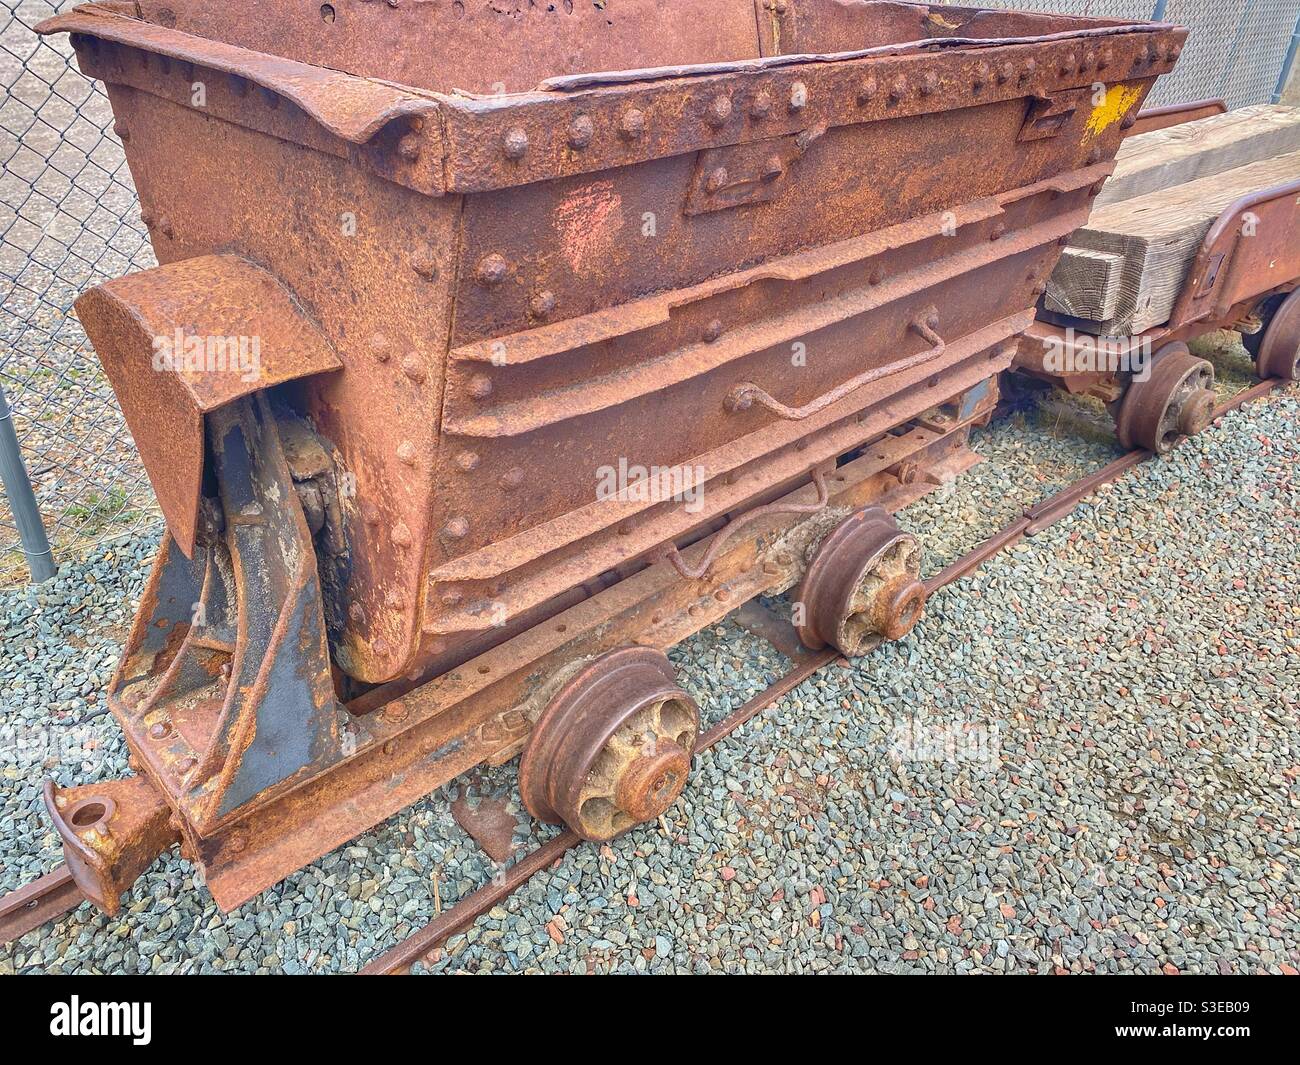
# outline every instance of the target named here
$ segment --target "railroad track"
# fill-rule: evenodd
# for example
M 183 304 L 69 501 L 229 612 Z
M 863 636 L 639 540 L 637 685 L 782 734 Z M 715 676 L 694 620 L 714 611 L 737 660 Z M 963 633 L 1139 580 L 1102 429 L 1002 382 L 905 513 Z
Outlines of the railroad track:
M 477 919 L 584 841 L 574 833 L 566 830 L 513 863 L 503 876 L 484 885 L 361 969 L 362 975 L 395 975 L 408 973 L 414 965 L 433 954 L 447 939 L 468 929 Z M 1023 514 L 924 583 L 930 594 L 962 578 L 1002 551 L 1041 532 L 1073 512 L 1078 503 L 1154 455 L 1145 449 L 1136 449 L 1025 510 Z M 743 627 L 767 640 L 793 663 L 790 671 L 701 736 L 696 750 L 710 749 L 821 669 L 842 658 L 837 650 L 813 652 L 801 649 L 788 626 L 772 624 L 776 617 L 749 603 L 749 613 L 739 619 Z M 66 864 L 60 864 L 55 870 L 0 898 L 0 943 L 7 943 L 77 908 L 85 899 Z M 1268 379 L 1241 392 L 1215 409 L 1214 421 L 1288 382 Z

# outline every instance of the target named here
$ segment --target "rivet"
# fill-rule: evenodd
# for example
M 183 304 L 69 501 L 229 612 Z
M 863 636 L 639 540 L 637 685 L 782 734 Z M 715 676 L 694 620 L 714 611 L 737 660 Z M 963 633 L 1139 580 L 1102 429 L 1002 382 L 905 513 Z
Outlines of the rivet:
M 529 145 L 529 139 L 526 131 L 518 127 L 508 130 L 503 139 L 503 150 L 507 158 L 513 161 L 519 161 L 526 155 Z
M 245 834 L 241 832 L 237 832 L 231 835 L 229 842 L 229 849 L 236 853 L 243 852 L 247 847 L 247 838 Z
M 467 518 L 461 514 L 449 519 L 442 529 L 440 535 L 446 539 L 457 540 L 465 538 L 469 532 L 469 524 Z
M 877 286 L 884 280 L 885 272 L 883 265 L 877 264 L 872 267 L 868 279 L 868 283 L 873 286 Z
M 1121 129 L 1130 129 L 1136 124 L 1138 115 L 1135 111 L 1128 114 L 1121 120 Z
M 166 737 L 170 734 L 171 728 L 169 722 L 165 721 L 157 721 L 149 727 L 149 736 L 155 739 L 162 739 Z
M 749 111 L 752 118 L 759 120 L 766 118 L 772 111 L 772 101 L 770 93 L 766 90 L 762 90 L 756 94 L 751 103 Z
M 159 228 L 166 237 L 170 238 L 174 236 L 174 228 L 172 223 L 168 216 L 164 215 L 159 220 Z
M 594 124 L 590 116 L 585 114 L 579 114 L 571 122 L 568 133 L 568 143 L 574 150 L 582 150 L 589 146 L 594 136 Z
M 632 531 L 632 527 L 627 523 L 622 523 L 617 528 L 617 535 L 625 537 L 631 535 Z
M 147 228 L 151 228 L 154 226 L 156 219 L 152 212 L 142 208 L 140 215 L 141 221 Z
M 925 74 L 918 89 L 921 96 L 927 97 L 933 94 L 938 88 L 939 83 L 937 75 L 932 71 Z
M 1047 291 L 1048 287 L 1046 283 L 1040 281 L 1035 283 L 1032 289 L 1033 296 L 1043 296 Z
M 705 342 L 712 343 L 719 339 L 723 333 L 724 329 L 723 323 L 718 319 L 713 319 L 707 326 L 704 333 Z
M 398 747 L 397 740 L 391 739 L 384 743 L 382 750 L 385 755 L 392 756 L 396 751 Z
M 399 521 L 393 527 L 390 533 L 391 540 L 396 546 L 404 548 L 410 546 L 412 542 L 412 535 L 408 526 L 403 522 Z
M 1098 146 L 1091 149 L 1087 156 L 1087 160 L 1090 165 L 1098 163 L 1102 157 L 1102 149 Z
M 387 658 L 389 654 L 389 646 L 386 640 L 382 637 L 376 637 L 371 644 L 371 648 L 375 655 L 381 658 Z
M 179 760 L 175 766 L 176 771 L 178 776 L 183 776 L 189 772 L 197 765 L 197 759 L 188 756 Z
M 981 91 L 989 82 L 993 75 L 992 69 L 987 62 L 981 62 L 977 64 L 972 82 L 975 91 Z
M 419 158 L 421 150 L 421 144 L 418 136 L 408 133 L 400 138 L 397 145 L 398 154 L 406 161 L 413 162 Z
M 996 72 L 996 79 L 999 84 L 1004 84 L 1011 80 L 1015 75 L 1016 71 L 1014 66 L 1009 60 L 999 65 Z
M 526 473 L 521 467 L 513 467 L 505 472 L 501 477 L 499 481 L 500 486 L 505 490 L 510 491 L 514 490 L 522 486 L 526 479 Z
M 1085 52 L 1082 64 L 1082 69 L 1086 71 L 1092 69 L 1098 65 L 1097 52 L 1090 50 Z
M 113 131 L 121 141 L 128 141 L 130 137 L 129 131 L 125 124 L 119 120 L 114 123 L 113 127 Z
M 483 286 L 490 287 L 501 284 L 509 274 L 509 265 L 499 253 L 490 253 L 482 258 L 478 264 L 476 274 L 478 282 Z
M 409 710 L 405 703 L 400 700 L 395 700 L 384 709 L 383 714 L 385 720 L 396 722 L 401 722 L 408 716 Z
M 1031 58 L 1026 60 L 1019 76 L 1019 80 L 1023 82 L 1029 80 L 1037 71 L 1038 65 L 1035 59 Z
M 470 380 L 467 387 L 469 395 L 477 399 L 485 399 L 493 393 L 493 383 L 487 375 L 481 374 L 474 374 Z
M 360 622 L 364 616 L 364 609 L 361 603 L 357 601 L 354 601 L 349 605 L 348 612 L 349 617 L 355 622 Z
M 989 234 L 990 240 L 995 241 L 999 240 L 1007 234 L 1007 227 L 1005 222 L 999 221 L 994 224 Z
M 726 125 L 732 115 L 733 107 L 731 97 L 724 95 L 719 95 L 710 102 L 706 118 L 707 123 L 714 128 L 719 129 Z
M 554 293 L 548 289 L 536 294 L 530 302 L 530 312 L 534 318 L 543 319 L 549 317 L 555 310 L 557 303 L 557 299 Z
M 409 355 L 403 358 L 401 365 L 402 370 L 406 377 L 416 383 L 423 383 L 427 376 L 427 369 L 422 360 L 414 355 Z
M 1059 65 L 1059 73 L 1062 75 L 1069 75 L 1076 71 L 1078 60 L 1077 54 L 1072 51 L 1065 53 L 1065 54 Z
M 438 264 L 432 256 L 427 254 L 415 257 L 412 261 L 412 268 L 417 275 L 427 281 L 434 281 L 438 276 Z
M 481 461 L 480 456 L 475 452 L 468 450 L 462 450 L 456 455 L 455 460 L 456 465 L 464 472 L 471 472 L 479 466 Z
M 771 181 L 781 176 L 785 171 L 785 164 L 780 155 L 775 153 L 767 158 L 763 166 L 763 176 L 765 180 Z
M 726 187 L 729 181 L 729 171 L 724 167 L 716 167 L 709 175 L 707 182 L 707 188 L 710 193 L 715 193 Z
M 795 81 L 791 87 L 789 106 L 790 112 L 798 112 L 802 110 L 806 107 L 808 99 L 808 92 L 807 85 L 801 81 Z
M 1174 43 L 1169 46 L 1166 53 L 1167 60 L 1171 62 L 1177 61 L 1183 52 L 1185 46 L 1181 43 Z
M 378 526 L 381 522 L 382 518 L 380 513 L 373 503 L 367 500 L 362 503 L 361 509 L 363 520 L 367 526 L 373 527 Z
M 399 460 L 403 463 L 409 466 L 414 466 L 416 461 L 417 454 L 416 449 L 413 443 L 409 441 L 403 441 L 396 447 L 396 453 Z
M 391 356 L 389 339 L 383 334 L 377 333 L 370 338 L 370 346 L 372 354 L 377 361 L 381 362 L 387 362 Z
M 1102 49 L 1097 60 L 1097 66 L 1098 70 L 1103 70 L 1110 66 L 1113 60 L 1113 52 L 1111 48 L 1107 47 Z
M 859 88 L 857 96 L 857 102 L 860 106 L 864 106 L 870 103 L 875 97 L 878 91 L 878 83 L 876 78 L 873 76 L 867 78 Z
M 624 114 L 620 127 L 620 135 L 626 140 L 638 140 L 644 135 L 646 124 L 646 118 L 643 111 L 634 108 L 629 110 Z
M 889 100 L 891 104 L 896 104 L 905 98 L 908 92 L 908 84 L 907 80 L 904 76 L 900 75 L 892 81 L 889 91 Z

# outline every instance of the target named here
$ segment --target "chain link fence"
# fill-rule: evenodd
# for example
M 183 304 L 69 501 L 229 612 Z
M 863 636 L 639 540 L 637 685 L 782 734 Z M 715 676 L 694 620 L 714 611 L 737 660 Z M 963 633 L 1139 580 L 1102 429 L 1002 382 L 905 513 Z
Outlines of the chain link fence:
M 73 5 L 74 0 L 0 0 L 0 160 L 0 281 L 4 311 L 0 327 L 0 382 L 12 408 L 13 424 L 56 559 L 74 557 L 103 540 L 156 527 L 159 515 L 121 412 L 71 309 L 73 300 L 90 285 L 156 264 L 103 88 L 80 75 L 65 36 L 39 39 L 32 29 L 41 20 Z M 1285 65 L 1300 8 L 1300 0 L 982 0 L 984 6 L 1132 18 L 1160 17 L 1189 26 L 1194 31 L 1177 71 L 1157 84 L 1152 105 L 1223 95 L 1232 108 L 1271 99 Z M 0 496 L 0 586 L 26 580 L 27 568 L 9 501 Z

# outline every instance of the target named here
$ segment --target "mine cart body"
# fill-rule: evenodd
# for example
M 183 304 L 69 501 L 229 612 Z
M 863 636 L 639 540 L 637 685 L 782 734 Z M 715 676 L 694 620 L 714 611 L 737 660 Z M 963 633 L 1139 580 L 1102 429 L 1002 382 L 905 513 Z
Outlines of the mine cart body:
M 872 491 L 849 502 L 916 497 L 898 468 L 984 415 L 1065 239 L 1080 223 L 1155 78 L 1173 68 L 1186 34 L 1174 26 L 857 0 L 364 3 L 145 1 L 83 6 L 41 27 L 70 33 L 84 72 L 105 82 L 160 266 L 90 291 L 77 308 L 121 401 L 170 529 L 111 701 L 142 769 L 223 907 L 235 904 L 473 765 L 518 753 L 554 674 L 620 644 L 668 646 L 751 596 L 794 584 L 806 560 L 749 531 L 730 555 L 696 542 L 752 508 L 804 491 L 824 505 L 849 489 L 809 479 L 870 460 Z M 213 373 L 210 364 L 158 374 L 158 338 L 259 338 L 257 373 Z M 50 805 L 75 850 L 67 797 Z M 671 498 L 641 489 L 671 481 Z

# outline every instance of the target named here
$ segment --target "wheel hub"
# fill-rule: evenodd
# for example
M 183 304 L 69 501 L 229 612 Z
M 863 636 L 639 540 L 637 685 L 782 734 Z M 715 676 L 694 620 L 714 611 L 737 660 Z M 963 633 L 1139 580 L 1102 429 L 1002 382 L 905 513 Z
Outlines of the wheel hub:
M 920 548 L 915 538 L 902 532 L 891 515 L 878 506 L 862 509 L 843 521 L 820 545 L 806 573 L 799 597 L 804 611 L 804 622 L 798 626 L 800 639 L 814 650 L 830 644 L 852 658 L 865 654 L 885 640 L 895 641 L 904 638 L 921 618 L 926 597 L 925 585 L 919 580 Z
M 1154 357 L 1150 375 L 1144 380 L 1132 380 L 1125 394 L 1116 417 L 1117 432 L 1121 444 L 1127 448 L 1142 447 L 1159 455 L 1168 454 L 1180 436 L 1191 436 L 1204 430 L 1212 419 L 1215 407 L 1214 372 L 1212 364 L 1192 356 L 1185 343 L 1175 343 L 1164 346 Z
M 526 809 L 541 821 L 566 824 L 582 838 L 602 842 L 667 812 L 685 787 L 698 734 L 699 711 L 694 701 L 676 685 L 672 667 L 661 651 L 637 646 L 610 652 L 588 664 L 553 697 L 534 726 L 520 764 L 520 789 Z

